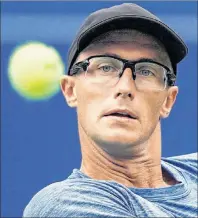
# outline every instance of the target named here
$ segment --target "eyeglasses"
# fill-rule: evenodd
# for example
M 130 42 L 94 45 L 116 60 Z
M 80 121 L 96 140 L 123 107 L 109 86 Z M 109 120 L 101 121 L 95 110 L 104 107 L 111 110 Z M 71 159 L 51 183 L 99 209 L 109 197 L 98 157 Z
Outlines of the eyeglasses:
M 163 91 L 168 85 L 174 85 L 175 80 L 175 76 L 168 67 L 149 59 L 142 59 L 138 61 L 131 61 L 117 57 L 106 55 L 100 55 L 96 56 L 92 56 L 83 61 L 79 62 L 74 65 L 70 71 L 70 75 L 74 75 L 84 73 L 86 78 L 89 82 L 97 84 L 111 87 L 116 85 L 123 74 L 125 69 L 129 67 L 132 71 L 132 77 L 138 90 L 145 90 L 149 89 L 154 90 L 159 90 Z

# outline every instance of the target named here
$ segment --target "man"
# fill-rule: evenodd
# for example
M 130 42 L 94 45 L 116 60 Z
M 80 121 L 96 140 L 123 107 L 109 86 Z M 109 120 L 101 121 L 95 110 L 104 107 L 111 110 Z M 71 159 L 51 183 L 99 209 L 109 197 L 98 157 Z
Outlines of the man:
M 168 158 L 161 158 L 161 135 L 160 120 L 169 116 L 178 94 L 178 87 L 174 85 L 177 73 L 176 66 L 187 55 L 187 48 L 179 36 L 152 14 L 139 6 L 129 3 L 97 11 L 89 16 L 81 28 L 69 51 L 68 70 L 68 75 L 61 80 L 61 88 L 68 105 L 77 109 L 78 124 L 82 155 L 82 162 L 80 170 L 74 169 L 73 173 L 64 181 L 53 184 L 45 188 L 35 195 L 24 211 L 24 217 L 169 217 L 197 217 L 197 163 L 196 154 L 192 154 Z

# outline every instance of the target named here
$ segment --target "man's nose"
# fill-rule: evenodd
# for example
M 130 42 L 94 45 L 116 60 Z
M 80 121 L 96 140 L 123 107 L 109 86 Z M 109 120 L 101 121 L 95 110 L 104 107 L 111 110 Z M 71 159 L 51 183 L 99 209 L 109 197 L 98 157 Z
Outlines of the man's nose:
M 115 90 L 115 97 L 120 97 L 118 96 L 125 98 L 129 97 L 129 98 L 133 99 L 134 97 L 134 95 L 136 91 L 135 81 L 133 80 L 132 71 L 130 68 L 126 68 L 123 73 L 121 77 L 116 85 Z

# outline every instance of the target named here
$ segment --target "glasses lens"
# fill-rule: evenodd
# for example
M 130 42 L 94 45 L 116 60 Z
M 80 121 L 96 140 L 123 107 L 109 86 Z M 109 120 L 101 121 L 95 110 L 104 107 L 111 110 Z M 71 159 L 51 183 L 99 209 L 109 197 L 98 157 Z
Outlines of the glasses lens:
M 135 72 L 136 76 L 135 83 L 138 89 L 149 89 L 160 90 L 164 90 L 166 86 L 167 79 L 166 74 L 167 70 L 163 67 L 157 64 L 153 63 L 145 62 L 140 62 L 142 63 L 137 63 L 135 66 Z
M 122 70 L 123 66 L 123 63 L 120 61 L 114 58 L 110 57 L 94 57 L 89 60 L 89 65 L 87 69 L 86 75 L 87 79 L 94 83 L 103 83 L 107 85 L 112 85 L 116 83 L 119 79 L 119 75 Z

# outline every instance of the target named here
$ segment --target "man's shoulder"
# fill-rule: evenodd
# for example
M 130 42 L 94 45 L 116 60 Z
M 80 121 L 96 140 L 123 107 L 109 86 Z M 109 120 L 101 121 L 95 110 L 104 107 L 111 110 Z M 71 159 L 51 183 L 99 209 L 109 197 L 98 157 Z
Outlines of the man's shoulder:
M 165 158 L 163 158 L 163 162 L 164 161 L 169 164 L 175 167 L 179 170 L 189 174 L 197 178 L 198 162 L 198 153 L 196 152 L 194 153 L 186 154 L 182 155 L 169 157 Z
M 93 213 L 110 214 L 116 215 L 116 213 L 122 215 L 127 211 L 126 206 L 123 202 L 125 198 L 118 193 L 123 193 L 123 187 L 118 185 L 116 186 L 112 181 L 112 184 L 98 181 L 87 178 L 77 178 L 71 174 L 66 180 L 49 185 L 40 191 L 34 196 L 26 207 L 24 211 L 23 217 L 47 217 L 55 215 L 61 217 L 64 215 L 64 217 L 80 216 L 86 214 L 91 216 L 90 212 L 87 214 L 89 210 L 87 209 L 91 206 L 93 209 Z M 116 210 L 125 210 L 121 213 Z M 111 208 L 115 204 L 117 208 Z
M 62 181 L 56 182 L 49 185 L 45 187 L 35 194 L 30 201 L 26 207 L 23 216 L 26 217 L 41 217 L 51 215 L 52 211 L 56 211 L 58 206 L 60 206 L 64 202 L 68 204 L 68 202 L 72 203 L 72 199 L 78 199 L 80 194 L 84 191 L 85 195 L 88 188 L 87 186 L 86 188 L 86 180 L 79 178 L 74 178 L 72 173 L 69 177 Z
M 46 212 L 47 208 L 51 208 L 51 205 L 55 205 L 56 203 L 57 198 L 61 198 L 60 197 L 63 193 L 66 186 L 68 186 L 68 184 L 64 182 L 66 181 L 63 181 L 59 182 L 53 183 L 45 187 L 35 194 L 26 207 L 23 214 L 23 217 L 42 217 L 42 213 L 43 214 L 45 215 L 45 210 Z
M 176 156 L 174 156 L 166 158 L 168 160 L 173 160 L 177 161 L 186 162 L 193 165 L 196 164 L 197 166 L 198 157 L 198 153 L 196 152 L 194 153 L 187 154 Z

